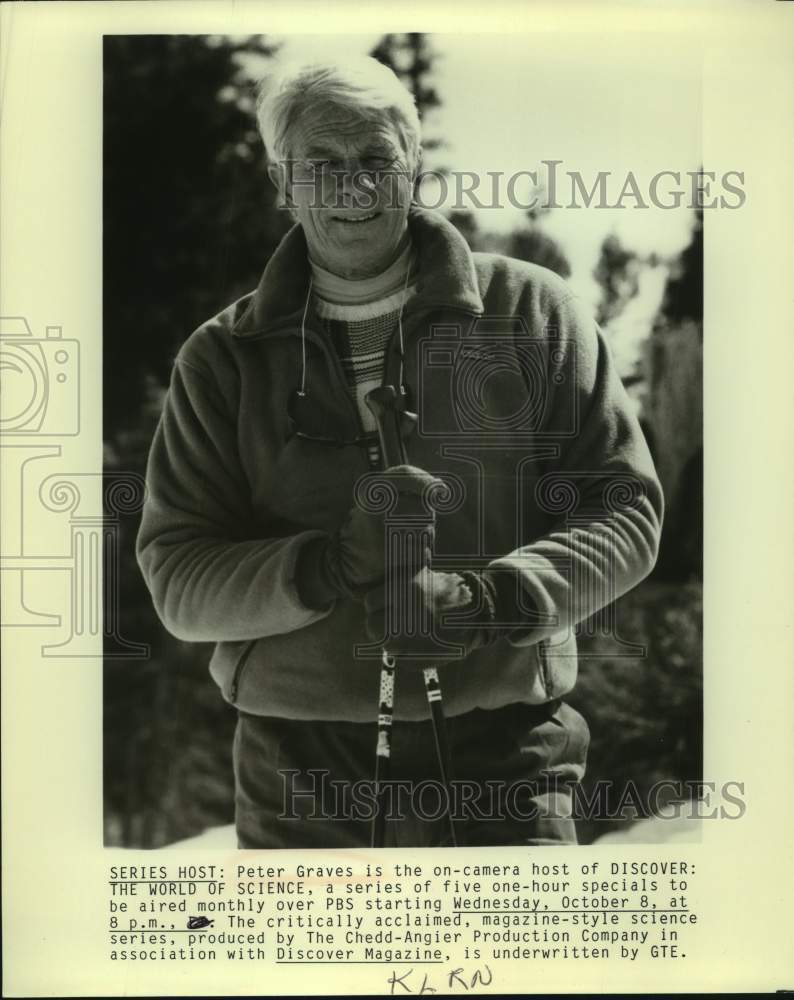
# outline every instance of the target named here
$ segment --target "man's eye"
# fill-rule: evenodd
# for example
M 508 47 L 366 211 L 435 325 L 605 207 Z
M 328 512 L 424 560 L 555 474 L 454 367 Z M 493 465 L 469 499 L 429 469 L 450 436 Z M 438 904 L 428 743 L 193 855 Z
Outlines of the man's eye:
M 344 161 L 340 160 L 331 160 L 317 160 L 313 161 L 313 167 L 316 173 L 328 175 L 334 173 L 339 173 L 344 171 L 345 167 Z
M 302 173 L 320 177 L 338 176 L 355 169 L 371 173 L 380 173 L 395 169 L 398 161 L 394 157 L 382 156 L 366 156 L 358 160 L 358 166 L 354 167 L 353 161 L 347 161 L 339 159 L 314 159 L 299 161 L 300 167 Z
M 304 159 L 295 161 L 297 169 L 303 174 L 320 176 L 342 171 L 345 169 L 344 162 L 339 160 L 317 159 Z
M 371 156 L 362 159 L 362 167 L 366 170 L 378 171 L 387 169 L 395 162 L 391 158 L 380 156 Z

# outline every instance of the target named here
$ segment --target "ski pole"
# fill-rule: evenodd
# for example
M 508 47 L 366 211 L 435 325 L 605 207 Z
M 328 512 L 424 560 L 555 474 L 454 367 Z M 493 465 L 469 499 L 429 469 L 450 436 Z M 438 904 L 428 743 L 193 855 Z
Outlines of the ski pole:
M 393 718 L 395 671 L 395 659 L 384 647 L 380 683 L 378 725 L 375 771 L 377 809 L 372 831 L 372 846 L 383 846 L 385 831 L 385 787 L 391 772 L 391 734 Z M 364 399 L 376 422 L 380 444 L 381 456 L 384 468 L 407 463 L 407 456 L 401 432 L 400 417 L 403 407 L 394 387 L 389 385 L 371 390 Z M 439 677 L 436 667 L 426 667 L 423 671 L 426 695 L 429 707 L 440 774 L 448 794 L 451 810 L 451 798 L 449 786 L 451 778 L 451 759 Z M 452 846 L 457 846 L 454 822 L 450 811 L 450 829 Z

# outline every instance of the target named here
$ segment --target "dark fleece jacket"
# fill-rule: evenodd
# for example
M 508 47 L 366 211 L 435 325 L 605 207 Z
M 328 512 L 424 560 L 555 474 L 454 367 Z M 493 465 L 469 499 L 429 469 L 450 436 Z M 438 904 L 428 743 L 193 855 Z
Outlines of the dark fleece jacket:
M 436 213 L 415 208 L 408 217 L 421 272 L 417 291 L 404 312 L 405 382 L 420 419 L 407 445 L 409 463 L 446 478 L 458 494 L 452 510 L 438 514 L 434 568 L 503 570 L 514 576 L 523 616 L 508 636 L 440 669 L 447 713 L 554 699 L 572 688 L 576 675 L 575 626 L 642 580 L 655 563 L 663 511 L 662 494 L 643 435 L 599 330 L 560 278 L 543 268 L 492 254 L 472 254 L 456 229 Z M 287 414 L 288 401 L 305 374 L 307 394 L 330 435 L 348 441 L 360 433 L 360 421 L 339 364 L 309 303 L 303 345 L 300 326 L 307 297 L 309 270 L 304 233 L 295 226 L 272 257 L 257 288 L 196 330 L 180 349 L 149 458 L 148 489 L 138 541 L 138 560 L 165 627 L 182 640 L 217 642 L 210 668 L 226 699 L 252 713 L 300 719 L 374 720 L 378 702 L 378 650 L 367 642 L 362 604 L 342 599 L 322 612 L 303 605 L 294 582 L 296 558 L 304 543 L 338 527 L 353 502 L 354 484 L 368 469 L 363 447 L 323 445 L 294 435 Z M 417 719 L 428 715 L 421 677 L 415 674 L 399 679 L 395 717 Z M 401 366 L 396 336 L 387 350 L 384 384 L 396 384 Z

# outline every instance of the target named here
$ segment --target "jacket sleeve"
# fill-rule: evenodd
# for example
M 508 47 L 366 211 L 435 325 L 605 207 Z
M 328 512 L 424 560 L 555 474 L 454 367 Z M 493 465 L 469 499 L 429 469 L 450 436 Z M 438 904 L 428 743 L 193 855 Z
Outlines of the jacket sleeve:
M 286 537 L 257 537 L 248 482 L 238 456 L 235 416 L 230 413 L 212 376 L 178 357 L 151 449 L 147 469 L 147 491 L 137 543 L 137 558 L 160 619 L 171 634 L 186 641 L 247 640 L 293 631 L 324 617 L 330 610 L 310 610 L 300 602 L 293 579 L 296 557 L 304 541 L 322 532 L 308 531 Z
M 502 558 L 493 561 L 487 569 L 498 572 L 502 594 L 507 580 L 515 593 L 509 619 L 522 624 L 507 635 L 513 645 L 530 644 L 571 629 L 638 584 L 652 570 L 657 558 L 663 515 L 663 495 L 646 442 L 600 329 L 571 295 L 557 306 L 547 322 L 559 331 L 559 349 L 550 350 L 547 370 L 548 418 L 544 423 L 544 438 L 559 447 L 559 457 L 534 485 L 534 495 L 525 498 L 543 511 L 551 530 Z

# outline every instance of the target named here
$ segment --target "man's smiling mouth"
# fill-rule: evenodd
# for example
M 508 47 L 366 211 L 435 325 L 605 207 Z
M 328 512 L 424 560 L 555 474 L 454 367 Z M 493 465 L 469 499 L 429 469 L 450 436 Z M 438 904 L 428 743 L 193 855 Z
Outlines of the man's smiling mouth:
M 372 220 L 378 217 L 380 213 L 376 212 L 365 214 L 354 216 L 333 216 L 334 221 L 338 221 L 346 224 L 359 225 Z

